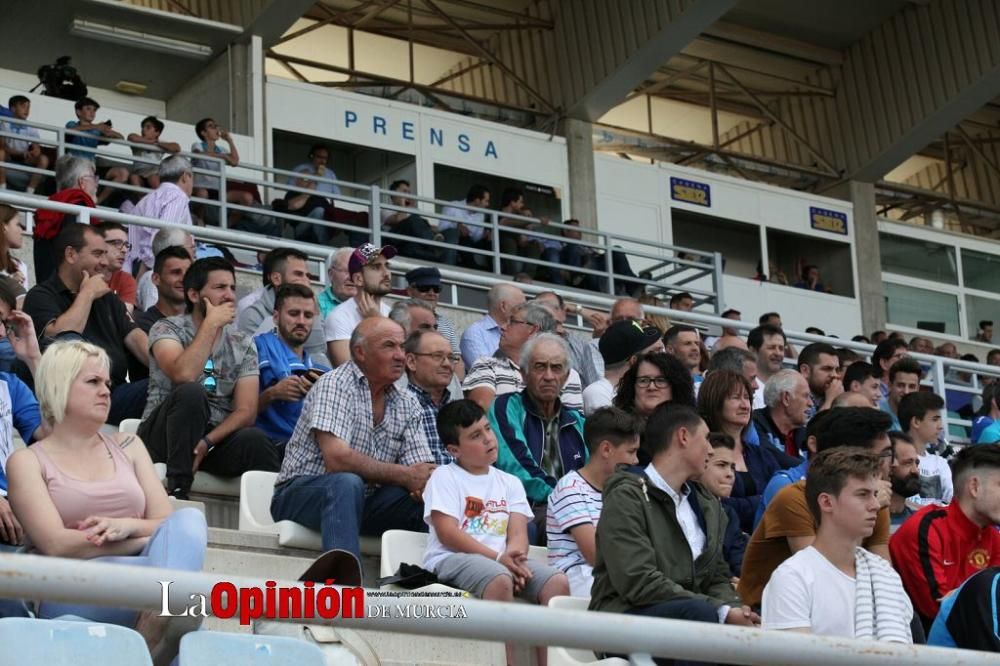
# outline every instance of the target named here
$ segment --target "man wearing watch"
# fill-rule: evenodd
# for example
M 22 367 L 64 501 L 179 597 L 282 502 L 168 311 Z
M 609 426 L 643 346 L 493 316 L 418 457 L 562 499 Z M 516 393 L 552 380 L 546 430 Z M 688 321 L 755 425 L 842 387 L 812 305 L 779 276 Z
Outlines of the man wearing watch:
M 251 337 L 238 331 L 232 324 L 235 317 L 235 274 L 230 264 L 221 258 L 211 257 L 198 260 L 191 265 L 183 280 L 187 313 L 159 320 L 150 330 L 150 379 L 147 405 L 139 432 L 154 461 L 167 463 L 168 493 L 179 499 L 186 499 L 195 473 L 200 469 L 223 477 L 237 477 L 250 470 L 278 471 L 280 464 L 279 452 L 263 431 L 253 426 L 257 417 L 259 373 L 257 350 Z

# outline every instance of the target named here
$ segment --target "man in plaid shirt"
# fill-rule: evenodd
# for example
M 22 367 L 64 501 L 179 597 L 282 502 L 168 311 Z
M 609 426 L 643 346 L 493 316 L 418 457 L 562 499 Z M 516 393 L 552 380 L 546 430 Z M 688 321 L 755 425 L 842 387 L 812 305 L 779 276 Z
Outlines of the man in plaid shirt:
M 411 393 L 397 391 L 393 384 L 404 371 L 403 329 L 386 317 L 369 317 L 358 324 L 350 339 L 351 360 L 320 378 L 305 398 L 302 413 L 289 440 L 270 509 L 275 520 L 291 520 L 321 532 L 323 550 L 342 549 L 360 556 L 359 537 L 361 533 L 377 536 L 390 529 L 425 531 L 421 493 L 435 465 L 422 424 L 422 407 Z

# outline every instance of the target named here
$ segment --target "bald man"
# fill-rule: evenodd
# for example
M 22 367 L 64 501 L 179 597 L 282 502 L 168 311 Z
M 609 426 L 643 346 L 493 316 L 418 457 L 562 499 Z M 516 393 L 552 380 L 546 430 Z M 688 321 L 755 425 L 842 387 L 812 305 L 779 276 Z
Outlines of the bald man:
M 391 528 L 426 532 L 421 494 L 435 464 L 422 425 L 422 408 L 416 397 L 393 386 L 405 370 L 404 333 L 402 326 L 385 317 L 368 317 L 358 324 L 349 340 L 350 360 L 318 379 L 304 400 L 302 413 L 287 445 L 270 510 L 275 520 L 292 520 L 321 532 L 323 550 L 342 549 L 360 557 L 359 535 L 380 535 Z

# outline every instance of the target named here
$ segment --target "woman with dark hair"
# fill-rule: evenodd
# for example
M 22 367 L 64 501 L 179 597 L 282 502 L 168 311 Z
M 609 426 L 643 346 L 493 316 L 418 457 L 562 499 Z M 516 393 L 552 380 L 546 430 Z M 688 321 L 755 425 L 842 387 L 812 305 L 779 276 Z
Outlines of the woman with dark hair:
M 753 520 L 763 492 L 769 480 L 781 468 L 774 456 L 754 438 L 750 438 L 753 388 L 749 382 L 742 374 L 728 370 L 717 370 L 707 375 L 700 388 L 698 398 L 699 412 L 711 431 L 729 435 L 735 442 L 736 477 L 731 496 L 722 501 L 733 507 L 739 517 L 742 530 L 750 534 L 753 530 Z
M 659 405 L 668 402 L 694 407 L 696 406 L 693 380 L 689 371 L 673 356 L 664 352 L 654 352 L 637 356 L 636 361 L 622 377 L 619 382 L 613 405 L 639 417 L 644 431 L 646 420 Z M 651 461 L 642 444 L 638 453 L 639 463 L 644 466 Z M 641 433 L 641 445 L 644 437 Z
M 0 205 L 0 275 L 9 277 L 26 290 L 31 287 L 28 270 L 24 262 L 12 254 L 11 249 L 21 249 L 23 242 L 23 236 L 22 215 L 13 207 L 6 205 Z

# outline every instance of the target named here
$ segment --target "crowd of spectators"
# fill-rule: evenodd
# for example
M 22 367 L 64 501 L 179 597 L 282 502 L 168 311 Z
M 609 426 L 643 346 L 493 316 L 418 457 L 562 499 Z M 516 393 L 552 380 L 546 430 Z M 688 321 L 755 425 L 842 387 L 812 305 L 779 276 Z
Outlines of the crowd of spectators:
M 422 565 L 442 582 L 486 599 L 546 603 L 559 594 L 587 597 L 595 610 L 896 642 L 982 645 L 957 620 L 982 601 L 981 578 L 1000 565 L 1000 385 L 986 382 L 974 424 L 971 444 L 955 452 L 942 425 L 953 401 L 921 386 L 926 370 L 911 353 L 958 357 L 955 346 L 885 334 L 869 359 L 827 343 L 812 343 L 797 351 L 787 341 L 779 313 L 767 312 L 746 336 L 727 326 L 710 339 L 700 327 L 646 317 L 641 300 L 623 294 L 607 314 L 570 304 L 551 290 L 529 298 L 515 283 L 498 281 L 487 294 L 485 315 L 461 331 L 440 307 L 441 273 L 430 265 L 406 273 L 405 299 L 393 300 L 391 264 L 398 247 L 361 242 L 329 254 L 326 288 L 314 294 L 305 253 L 282 247 L 263 256 L 261 287 L 237 302 L 235 269 L 218 249 L 196 244 L 187 229 L 205 212 L 190 197 L 217 197 L 220 177 L 195 174 L 216 162 L 191 163 L 160 137 L 163 123 L 148 117 L 133 140 L 147 145 L 123 176 L 85 150 L 58 160 L 54 200 L 93 206 L 113 195 L 98 191 L 96 176 L 155 188 L 125 208 L 172 224 L 160 231 L 41 211 L 36 215 L 34 274 L 15 254 L 22 242 L 19 212 L 0 205 L 0 325 L 6 333 L 9 372 L 0 372 L 0 542 L 45 554 L 197 570 L 203 566 L 207 538 L 204 520 L 196 510 L 172 511 L 167 499 L 187 500 L 198 472 L 234 478 L 253 470 L 277 472 L 271 515 L 319 531 L 323 547 L 360 555 L 360 538 L 398 528 L 431 533 Z M 483 269 L 484 213 L 453 206 L 435 230 L 412 204 L 409 182 L 396 181 L 382 225 L 411 240 L 410 256 Z M 521 190 L 503 192 L 500 243 L 506 270 L 561 284 L 573 282 L 574 271 L 544 270 L 520 259 L 547 257 L 572 269 L 590 265 L 574 252 L 525 233 L 548 223 L 531 221 Z M 314 146 L 283 206 L 304 216 L 293 235 L 326 243 L 324 222 L 369 224 L 334 204 L 337 187 L 305 176 L 334 180 L 327 147 Z M 35 611 L 45 618 L 67 613 L 135 626 L 157 647 L 164 627 L 146 615 L 43 603 Z M 85 98 L 77 104 L 77 145 L 92 148 L 120 134 L 96 120 L 97 102 Z M 206 118 L 193 150 L 238 164 L 239 155 L 224 129 Z M 106 435 L 100 426 L 140 418 L 138 434 Z M 463 203 L 486 209 L 491 201 L 487 188 L 472 187 Z M 677 292 L 670 308 L 683 313 L 697 306 L 692 294 Z M 823 290 L 814 266 L 806 266 L 799 287 Z M 226 187 L 228 201 L 252 207 L 250 192 Z M 589 336 L 566 329 L 570 314 L 589 321 Z M 529 544 L 549 547 L 547 565 L 528 558 Z M 11 156 L 41 164 L 30 148 L 14 144 Z M 983 321 L 979 339 L 990 341 L 992 323 Z M 166 479 L 158 479 L 151 463 L 165 463 Z M 29 447 L 14 453 L 14 430 Z M 455 247 L 421 245 L 441 239 Z

